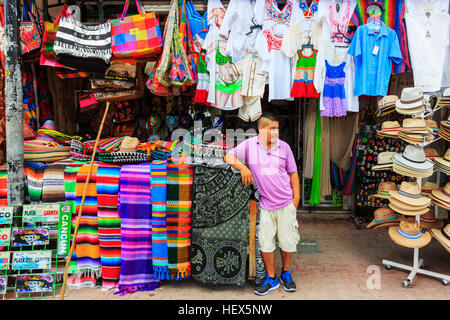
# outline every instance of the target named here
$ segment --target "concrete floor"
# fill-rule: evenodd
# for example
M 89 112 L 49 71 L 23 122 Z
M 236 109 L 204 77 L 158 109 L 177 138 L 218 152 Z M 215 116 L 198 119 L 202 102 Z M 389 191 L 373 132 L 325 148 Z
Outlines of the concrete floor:
M 244 289 L 225 287 L 210 289 L 191 280 L 177 282 L 163 281 L 161 288 L 151 292 L 138 292 L 121 298 L 112 292 L 93 289 L 69 290 L 65 300 L 213 300 L 217 299 L 224 300 L 282 300 L 286 299 L 303 300 L 341 299 L 364 300 L 402 299 L 409 300 L 450 300 L 450 286 L 444 286 L 439 279 L 417 274 L 412 284 L 414 288 L 402 288 L 402 282 L 409 275 L 408 271 L 393 268 L 386 270 L 381 260 L 385 259 L 412 266 L 413 250 L 397 245 L 390 240 L 386 228 L 369 231 L 364 228 L 358 230 L 350 220 L 322 220 L 306 218 L 299 218 L 299 230 L 304 239 L 313 239 L 317 245 L 314 253 L 294 254 L 292 263 L 293 277 L 297 284 L 297 291 L 293 293 L 285 292 L 282 287 L 263 297 L 255 295 L 253 282 L 249 281 Z M 429 245 L 420 250 L 420 257 L 424 259 L 425 269 L 436 272 L 450 275 L 450 254 L 433 238 Z M 279 253 L 276 255 L 277 274 L 281 265 Z M 375 277 L 379 274 L 378 287 Z

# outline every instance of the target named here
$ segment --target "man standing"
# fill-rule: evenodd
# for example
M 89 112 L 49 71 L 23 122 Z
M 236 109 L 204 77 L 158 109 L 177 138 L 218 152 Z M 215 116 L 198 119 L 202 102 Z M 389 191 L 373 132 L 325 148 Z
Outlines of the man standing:
M 260 204 L 261 209 L 258 238 L 266 271 L 266 277 L 261 285 L 254 290 L 257 295 L 264 295 L 280 286 L 275 272 L 274 265 L 275 235 L 278 237 L 282 260 L 282 271 L 280 277 L 286 291 L 296 291 L 296 285 L 291 276 L 290 263 L 292 252 L 297 252 L 297 245 L 300 239 L 296 214 L 300 198 L 300 186 L 296 163 L 290 146 L 285 142 L 279 139 L 279 124 L 274 115 L 264 114 L 258 121 L 258 136 L 247 139 L 226 154 L 223 161 L 240 171 L 243 184 L 250 185 L 255 181 L 261 195 Z

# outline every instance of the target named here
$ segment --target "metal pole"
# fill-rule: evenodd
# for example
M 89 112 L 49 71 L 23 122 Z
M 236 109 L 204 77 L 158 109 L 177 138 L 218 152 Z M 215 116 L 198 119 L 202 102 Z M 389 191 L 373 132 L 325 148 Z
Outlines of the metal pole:
M 16 0 L 4 0 L 5 18 L 5 37 L 6 41 L 5 60 L 5 108 L 6 130 L 6 150 L 7 172 L 7 194 L 8 204 L 23 204 L 24 200 L 24 171 L 23 116 L 23 101 L 21 64 L 21 51 L 19 37 L 19 31 L 18 8 Z

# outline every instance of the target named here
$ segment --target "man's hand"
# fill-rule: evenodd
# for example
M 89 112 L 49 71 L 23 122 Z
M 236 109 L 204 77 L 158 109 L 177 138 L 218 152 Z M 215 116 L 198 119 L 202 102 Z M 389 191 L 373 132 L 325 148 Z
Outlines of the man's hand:
M 242 167 L 240 170 L 241 175 L 242 179 L 242 183 L 247 186 L 253 184 L 253 177 L 251 171 L 246 166 L 242 166 Z
M 294 197 L 292 201 L 296 209 L 298 209 L 298 205 L 299 205 L 300 198 L 298 198 Z

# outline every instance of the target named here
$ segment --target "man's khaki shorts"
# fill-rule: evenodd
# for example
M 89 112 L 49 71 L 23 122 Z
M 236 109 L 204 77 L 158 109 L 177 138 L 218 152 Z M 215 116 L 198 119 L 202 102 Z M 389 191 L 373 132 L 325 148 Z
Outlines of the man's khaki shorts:
M 275 236 L 278 235 L 280 249 L 285 252 L 297 252 L 297 245 L 300 240 L 300 236 L 298 231 L 297 210 L 292 202 L 279 210 L 266 210 L 261 207 L 260 216 L 258 239 L 261 252 L 272 252 L 276 249 Z

